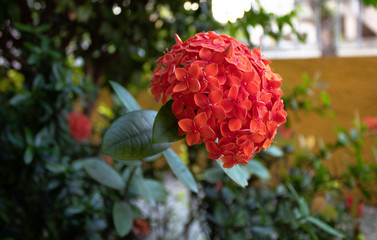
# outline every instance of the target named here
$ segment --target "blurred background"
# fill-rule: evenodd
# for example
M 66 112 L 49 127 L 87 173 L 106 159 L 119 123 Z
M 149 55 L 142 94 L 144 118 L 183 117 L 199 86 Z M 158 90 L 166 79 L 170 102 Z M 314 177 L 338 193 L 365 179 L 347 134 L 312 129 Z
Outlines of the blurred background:
M 0 177 L 0 239 L 319 239 L 377 239 L 376 225 L 377 219 L 377 147 L 377 1 L 373 0 L 231 0 L 202 0 L 198 1 L 158 0 L 0 0 Z M 156 66 L 155 61 L 175 43 L 174 34 L 178 34 L 183 41 L 199 32 L 210 31 L 229 35 L 254 48 L 261 48 L 263 57 L 272 61 L 271 68 L 283 77 L 284 102 L 289 114 L 288 122 L 279 132 L 273 149 L 256 156 L 258 164 L 250 170 L 249 187 L 242 189 L 235 185 L 207 159 L 202 146 L 187 147 L 182 140 L 173 147 L 197 178 L 200 194 L 191 193 L 171 175 L 163 158 L 144 161 L 139 166 L 114 160 L 100 154 L 100 146 L 104 132 L 116 118 L 126 113 L 120 101 L 112 91 L 108 81 L 116 81 L 129 90 L 143 108 L 158 110 L 162 105 L 155 102 L 147 87 Z M 95 158 L 107 164 L 121 176 L 126 186 L 125 190 L 117 191 L 94 180 L 83 164 L 83 159 Z M 114 207 L 121 200 L 130 204 L 131 213 L 123 225 L 123 233 L 114 223 Z M 143 187 L 156 189 L 150 196 L 143 193 Z M 310 216 L 317 220 L 303 221 L 303 217 Z M 345 235 L 334 234 L 333 228 Z

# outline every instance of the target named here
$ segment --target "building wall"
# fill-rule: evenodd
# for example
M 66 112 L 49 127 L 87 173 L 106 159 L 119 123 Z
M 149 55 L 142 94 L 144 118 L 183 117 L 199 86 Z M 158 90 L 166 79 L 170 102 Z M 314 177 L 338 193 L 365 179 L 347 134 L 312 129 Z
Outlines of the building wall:
M 321 117 L 314 113 L 302 112 L 298 114 L 299 120 L 296 119 L 294 128 L 300 133 L 307 135 L 322 136 L 325 141 L 334 141 L 336 137 L 334 129 L 336 125 L 348 128 L 352 127 L 352 120 L 357 112 L 362 120 L 368 116 L 373 116 L 377 117 L 377 57 L 364 57 L 360 58 L 354 57 L 351 58 L 327 58 L 305 59 L 273 60 L 271 65 L 274 71 L 280 74 L 283 78 L 283 89 L 290 89 L 297 84 L 302 83 L 302 75 L 305 71 L 311 77 L 317 73 L 321 74 L 320 81 L 328 84 L 325 89 L 331 97 L 332 103 L 332 107 L 335 113 L 336 117 L 332 119 L 329 117 Z
M 311 77 L 317 73 L 321 74 L 320 81 L 328 84 L 326 90 L 331 97 L 333 110 L 336 116 L 335 118 L 325 117 L 321 117 L 315 113 L 299 112 L 298 117 L 292 117 L 294 123 L 292 127 L 297 134 L 301 134 L 307 137 L 311 135 L 317 139 L 319 137 L 323 138 L 325 142 L 332 142 L 336 141 L 335 126 L 341 126 L 349 130 L 356 113 L 359 115 L 361 120 L 368 116 L 372 116 L 377 117 L 377 57 L 350 57 L 348 58 L 327 58 L 305 59 L 273 60 L 271 65 L 275 72 L 279 73 L 283 78 L 283 87 L 289 89 L 302 81 L 302 73 L 306 72 Z M 341 174 L 347 167 L 349 163 L 355 162 L 354 156 L 347 151 L 339 151 L 334 154 L 330 160 L 323 160 L 333 174 Z M 369 139 L 364 146 L 365 151 L 364 158 L 365 162 L 376 163 L 370 148 L 371 146 L 371 140 Z M 377 196 L 374 196 L 373 201 L 366 201 L 377 205 Z M 360 194 L 356 189 L 351 194 Z M 371 186 L 376 191 L 377 193 L 377 186 Z

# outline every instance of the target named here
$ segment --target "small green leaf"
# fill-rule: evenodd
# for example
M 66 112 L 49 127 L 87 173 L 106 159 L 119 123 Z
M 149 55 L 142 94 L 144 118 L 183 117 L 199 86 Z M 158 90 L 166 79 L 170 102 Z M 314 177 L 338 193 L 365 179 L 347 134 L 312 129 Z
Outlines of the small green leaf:
M 329 225 L 318 219 L 311 216 L 307 216 L 309 217 L 306 217 L 307 221 L 308 221 L 315 225 L 326 232 L 337 237 L 344 238 L 344 234 L 338 231 Z
M 214 183 L 213 184 L 223 180 L 224 174 L 224 173 L 221 169 L 217 168 L 212 168 L 205 170 L 205 172 L 203 174 L 203 179 L 210 183 Z
M 338 135 L 338 142 L 343 145 L 349 145 L 350 143 L 350 142 L 347 135 L 345 135 L 347 134 L 343 132 L 339 132 Z
M 299 196 L 297 192 L 293 186 L 289 183 L 287 183 L 286 186 L 291 193 L 293 197 L 294 197 L 296 201 L 299 201 Z
M 317 235 L 316 234 L 313 229 L 306 224 L 305 223 L 301 223 L 300 225 L 304 230 L 310 234 L 312 240 L 319 240 Z
M 117 95 L 120 99 L 121 101 L 124 105 L 127 110 L 128 111 L 132 111 L 141 110 L 141 108 L 133 96 L 122 86 L 116 82 L 112 81 L 110 81 L 110 83 Z
M 104 154 L 120 160 L 130 160 L 141 159 L 152 156 L 161 152 L 170 147 L 171 143 L 166 143 L 152 144 L 152 128 L 155 117 L 157 113 L 156 111 L 148 110 L 141 110 L 127 113 L 127 114 L 119 118 L 109 127 L 104 136 L 102 146 L 101 146 L 103 155 Z
M 9 100 L 10 105 L 13 105 L 14 106 L 26 101 L 27 100 L 30 98 L 30 94 L 28 93 L 24 93 L 26 94 L 18 94 L 13 97 Z
M 253 174 L 257 176 L 261 179 L 264 180 L 268 180 L 270 179 L 270 175 L 269 171 L 262 163 L 257 160 L 251 159 L 253 160 L 250 160 L 249 164 L 244 165 L 240 166 L 245 168 L 244 169 L 248 171 L 251 174 Z
M 30 164 L 32 161 L 34 157 L 34 147 L 32 146 L 28 146 L 24 154 L 24 160 L 25 164 Z
M 147 182 L 144 179 L 141 173 L 136 173 L 132 179 L 132 184 L 135 184 L 135 193 L 145 200 L 151 203 L 154 201 L 153 196 L 153 192 L 152 194 L 153 188 L 152 190 L 149 186 L 148 188 Z
M 44 24 L 39 26 L 35 28 L 35 31 L 38 33 L 42 33 L 50 29 L 52 25 L 51 23 L 47 23 L 49 24 Z
M 244 174 L 243 170 L 237 165 L 231 168 L 223 168 L 223 164 L 220 159 L 217 160 L 217 162 L 226 174 L 235 182 L 243 188 L 248 185 L 248 183 L 245 175 Z
M 278 147 L 274 146 L 271 146 L 264 152 L 270 156 L 274 157 L 275 158 L 282 158 L 284 156 L 284 152 Z
M 321 91 L 321 94 L 320 94 L 322 102 L 325 107 L 330 107 L 331 103 L 331 100 L 329 96 L 325 91 Z
M 371 148 L 375 159 L 376 161 L 376 165 L 377 163 L 377 149 L 376 148 L 372 146 Z
M 117 234 L 121 237 L 125 236 L 131 231 L 133 219 L 132 212 L 132 210 L 128 203 L 123 201 L 124 202 L 116 202 L 113 207 L 113 220 Z
M 174 142 L 179 140 L 183 138 L 185 136 L 179 136 L 178 133 L 178 121 L 172 111 L 172 106 L 173 100 L 169 100 L 163 107 L 162 106 L 158 113 L 154 122 L 153 127 L 152 142 L 155 143 L 159 143 Z
M 27 144 L 29 145 L 33 145 L 34 143 L 34 139 L 33 134 L 30 129 L 25 127 L 24 130 Z
M 151 179 L 144 179 L 144 181 L 147 186 L 151 191 L 150 190 L 151 196 L 151 198 L 157 202 L 165 202 L 168 194 L 164 186 L 159 182 L 155 180 Z
M 308 204 L 303 197 L 300 197 L 298 201 L 299 207 L 300 212 L 302 216 L 307 216 L 311 213 L 310 212 Z
M 34 28 L 31 24 L 29 25 L 23 24 L 19 22 L 15 22 L 15 24 L 14 24 L 16 28 L 17 29 L 21 31 L 21 32 L 25 32 L 32 33 L 34 32 Z
M 91 178 L 92 178 L 98 182 L 103 185 L 114 189 L 121 190 L 125 188 L 125 185 L 121 176 L 116 171 L 103 161 L 95 158 L 91 158 L 84 161 L 83 164 L 84 168 L 87 172 Z
M 192 191 L 197 193 L 198 191 L 196 183 L 194 178 L 189 170 L 179 157 L 173 150 L 169 148 L 163 152 L 164 156 L 173 172 L 180 181 L 188 188 Z

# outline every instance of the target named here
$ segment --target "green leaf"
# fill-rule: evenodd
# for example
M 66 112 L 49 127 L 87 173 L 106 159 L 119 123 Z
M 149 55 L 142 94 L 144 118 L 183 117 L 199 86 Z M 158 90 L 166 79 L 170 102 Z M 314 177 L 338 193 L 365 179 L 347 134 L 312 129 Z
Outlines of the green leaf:
M 310 212 L 308 204 L 303 197 L 300 197 L 298 201 L 299 207 L 300 212 L 302 216 L 307 216 L 311 213 Z
M 154 201 L 153 194 L 153 189 L 150 188 L 147 184 L 142 175 L 142 173 L 140 169 L 138 169 L 133 178 L 131 183 L 134 184 L 135 184 L 136 194 L 140 195 L 143 199 L 151 203 Z
M 270 156 L 274 157 L 275 158 L 282 158 L 284 156 L 284 152 L 278 147 L 274 146 L 271 146 L 264 152 Z
M 157 202 L 165 202 L 168 194 L 164 186 L 159 182 L 155 180 L 151 179 L 144 179 L 144 181 L 146 185 L 151 191 L 150 190 L 151 196 L 151 198 Z
M 376 148 L 372 146 L 371 148 L 375 159 L 376 161 L 376 165 L 377 163 L 377 149 Z
M 14 24 L 16 28 L 17 29 L 21 31 L 22 32 L 26 32 L 33 33 L 34 31 L 34 27 L 31 25 L 29 25 L 23 24 L 19 22 L 15 22 L 15 24 Z
M 316 234 L 313 229 L 304 223 L 300 224 L 300 225 L 304 230 L 310 234 L 312 240 L 319 240 L 317 235 Z
M 331 100 L 329 96 L 325 91 L 321 91 L 320 95 L 322 102 L 325 107 L 330 107 L 331 103 Z
M 30 164 L 32 161 L 34 157 L 34 147 L 32 146 L 28 146 L 24 154 L 24 160 L 25 164 Z
M 223 164 L 220 159 L 217 160 L 217 162 L 226 174 L 235 182 L 243 188 L 248 185 L 248 183 L 245 175 L 242 169 L 237 165 L 231 168 L 223 168 Z
M 286 186 L 291 193 L 293 197 L 294 197 L 296 201 L 299 201 L 300 198 L 297 192 L 293 186 L 289 183 L 287 183 Z
M 251 174 L 253 174 L 257 176 L 261 179 L 264 180 L 268 180 L 270 179 L 270 175 L 269 171 L 262 163 L 257 160 L 252 160 L 248 163 L 250 164 L 243 165 L 241 166 Z
M 92 178 L 98 182 L 103 185 L 114 189 L 121 190 L 125 188 L 125 185 L 122 178 L 121 177 L 116 171 L 103 161 L 95 158 L 91 158 L 84 161 L 83 164 L 84 168 L 87 172 L 91 178 Z
M 116 202 L 113 207 L 113 220 L 117 234 L 121 237 L 125 236 L 131 231 L 133 219 L 132 213 L 132 209 L 131 208 L 127 202 L 121 201 L 123 202 Z
M 203 174 L 203 179 L 210 183 L 214 183 L 213 184 L 223 180 L 224 174 L 224 173 L 221 169 L 217 168 L 212 168 L 205 170 L 205 172 Z
M 34 139 L 33 134 L 29 128 L 25 127 L 24 130 L 26 139 L 26 143 L 29 145 L 33 145 L 34 143 Z
M 122 86 L 116 82 L 112 81 L 110 81 L 110 83 L 117 95 L 120 99 L 121 101 L 124 105 L 127 110 L 128 111 L 132 111 L 141 110 L 141 108 L 133 96 Z
M 179 140 L 183 138 L 185 136 L 179 136 L 178 133 L 178 121 L 172 111 L 172 106 L 173 100 L 170 100 L 160 109 L 158 113 L 154 122 L 153 127 L 152 142 L 155 143 L 159 143 L 174 142 Z
M 18 94 L 13 97 L 9 100 L 10 105 L 13 105 L 14 106 L 22 103 L 29 99 L 31 95 L 28 93 L 24 93 L 26 94 Z
M 151 110 L 142 110 L 130 112 L 116 120 L 109 128 L 104 135 L 102 146 L 102 153 L 120 160 L 129 160 L 142 159 L 156 154 L 163 151 L 169 147 L 170 147 L 171 143 L 152 144 L 152 128 L 155 117 L 157 113 Z
M 309 217 L 306 217 L 307 221 L 308 221 L 315 225 L 321 229 L 332 235 L 336 236 L 337 237 L 344 238 L 344 237 L 343 233 L 340 232 L 335 229 L 329 225 L 318 219 L 311 216 L 307 216 Z
M 47 23 L 49 24 L 44 24 L 39 26 L 35 28 L 35 31 L 38 33 L 42 33 L 50 29 L 52 25 L 51 23 Z
M 188 188 L 192 191 L 197 193 L 198 191 L 196 183 L 194 178 L 189 170 L 179 157 L 173 150 L 170 148 L 163 152 L 164 156 L 173 172 L 180 181 Z

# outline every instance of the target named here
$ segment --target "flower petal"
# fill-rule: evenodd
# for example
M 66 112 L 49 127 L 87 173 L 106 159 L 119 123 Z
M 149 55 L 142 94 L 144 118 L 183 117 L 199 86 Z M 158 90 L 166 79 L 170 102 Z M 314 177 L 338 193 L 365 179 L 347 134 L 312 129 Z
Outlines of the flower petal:
M 207 120 L 207 115 L 203 112 L 202 112 L 198 114 L 194 117 L 194 122 L 196 127 L 200 127 L 205 124 L 206 124 Z
M 227 113 L 231 111 L 233 109 L 234 103 L 230 101 L 227 99 L 223 99 L 220 104 L 221 104 L 226 112 Z
M 178 35 L 179 34 L 175 34 L 175 40 L 177 45 L 181 45 L 183 43 L 181 39 Z
M 187 88 L 187 83 L 185 82 L 180 82 L 174 86 L 173 91 L 174 92 L 181 92 L 186 90 Z
M 203 126 L 199 129 L 200 134 L 205 137 L 207 138 L 211 138 L 215 136 L 215 133 L 209 126 L 205 125 Z
M 225 60 L 225 55 L 223 53 L 215 52 L 212 54 L 211 61 L 214 63 L 219 64 L 223 64 Z
M 230 119 L 228 123 L 228 126 L 231 131 L 236 131 L 240 129 L 241 129 L 242 125 L 242 124 L 241 120 L 237 118 L 232 118 L 234 119 Z
M 233 85 L 230 89 L 228 94 L 228 98 L 234 101 L 237 100 L 238 95 L 239 87 L 235 85 Z
M 180 114 L 183 110 L 183 108 L 184 106 L 182 101 L 174 101 L 172 105 L 172 111 L 174 115 Z
M 282 112 L 278 112 L 274 115 L 274 119 L 273 120 L 280 124 L 284 123 L 286 122 L 286 118 Z
M 273 80 L 271 82 L 270 80 L 268 84 L 270 88 L 278 88 L 282 85 L 281 81 L 277 81 Z
M 220 88 L 220 84 L 218 78 L 212 76 L 208 76 L 207 78 L 208 84 L 208 88 L 212 91 L 214 91 Z
M 178 80 L 181 80 L 185 78 L 187 74 L 187 70 L 183 68 L 176 68 L 175 71 L 175 75 Z
M 199 52 L 199 57 L 203 60 L 209 60 L 209 59 L 211 56 L 211 52 L 210 50 L 206 48 L 202 48 Z
M 200 93 L 198 93 L 194 95 L 194 100 L 196 105 L 203 108 L 203 107 L 207 107 L 209 105 L 208 101 L 208 97 L 204 94 Z
M 248 155 L 252 154 L 254 150 L 254 146 L 253 142 L 249 141 L 247 141 L 247 142 L 243 147 L 243 149 L 242 149 L 245 154 Z
M 210 141 L 206 143 L 206 147 L 208 152 L 217 153 L 221 152 L 220 151 L 220 149 L 218 145 L 215 141 Z
M 241 119 L 245 119 L 247 114 L 247 109 L 244 105 L 240 104 L 235 104 L 234 108 L 234 112 L 235 116 Z
M 187 119 L 183 119 L 179 121 L 178 122 L 179 127 L 185 132 L 190 132 L 194 130 L 194 125 L 193 120 L 189 119 L 185 118 Z
M 190 91 L 194 92 L 198 92 L 200 90 L 201 86 L 199 80 L 196 78 L 192 78 L 188 80 L 188 86 L 190 90 Z
M 230 43 L 225 50 L 226 57 L 228 58 L 233 57 L 234 53 L 234 48 L 232 43 Z
M 201 70 L 198 64 L 196 63 L 192 63 L 190 67 L 189 68 L 188 72 L 192 79 L 193 78 L 198 78 L 200 76 L 201 72 Z
M 224 109 L 221 105 L 214 105 L 216 106 L 212 106 L 211 109 L 212 112 L 214 117 L 219 120 L 224 120 L 226 117 L 226 113 Z
M 200 133 L 196 131 L 195 131 L 188 133 L 186 136 L 186 141 L 189 146 L 191 146 L 200 142 L 201 141 L 200 138 Z
M 209 152 L 208 154 L 208 158 L 211 159 L 215 159 L 215 160 L 220 158 L 222 154 L 218 153 Z
M 218 65 L 214 63 L 207 65 L 204 70 L 206 74 L 206 75 L 211 76 L 216 76 L 218 73 Z
M 216 90 L 218 91 L 214 91 L 210 92 L 209 97 L 209 101 L 211 104 L 215 104 L 220 103 L 223 98 L 223 92 L 220 90 Z

